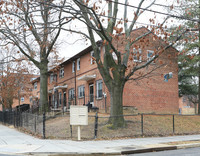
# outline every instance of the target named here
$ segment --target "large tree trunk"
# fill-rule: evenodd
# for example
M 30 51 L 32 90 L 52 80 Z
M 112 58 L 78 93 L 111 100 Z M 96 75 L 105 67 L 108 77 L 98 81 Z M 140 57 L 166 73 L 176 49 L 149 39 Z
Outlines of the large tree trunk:
M 41 66 L 40 71 L 40 106 L 42 111 L 44 112 L 48 111 L 48 68 L 47 63 L 48 65 L 47 61 L 45 61 L 41 63 L 42 68 Z
M 198 85 L 198 114 L 200 114 L 200 63 L 198 66 L 198 80 L 199 78 L 198 82 L 199 80 Z M 200 43 L 200 22 L 198 22 L 199 33 L 198 31 L 199 35 L 198 33 L 199 41 L 199 45 Z M 198 49 L 199 51 L 198 56 L 200 59 L 200 44 Z M 199 1 L 199 7 L 200 5 L 200 0 Z M 200 13 L 199 15 L 199 20 L 200 18 Z
M 197 103 L 198 107 L 198 114 L 200 114 L 200 66 L 197 68 L 199 68 L 198 71 L 199 69 L 199 73 L 198 80 L 199 78 L 198 82 L 199 80 L 198 85 L 198 105 Z M 199 57 L 200 57 L 200 56 L 199 55 Z
M 125 123 L 123 115 L 123 94 L 124 84 L 121 83 L 120 85 L 112 85 L 112 88 L 110 90 L 110 94 L 111 96 L 110 101 L 111 109 L 109 123 L 111 124 L 111 128 L 115 129 L 120 127 L 124 127 L 125 125 Z

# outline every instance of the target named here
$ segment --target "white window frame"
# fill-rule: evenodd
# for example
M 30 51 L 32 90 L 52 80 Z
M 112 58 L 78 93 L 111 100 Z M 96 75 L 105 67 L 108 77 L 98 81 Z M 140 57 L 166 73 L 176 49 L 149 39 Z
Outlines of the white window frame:
M 21 97 L 20 101 L 21 99 L 21 102 L 24 102 L 24 97 Z
M 78 58 L 77 61 L 77 70 L 80 70 L 80 58 Z
M 69 90 L 69 100 L 73 100 L 75 97 L 75 92 L 74 88 L 73 88 Z
M 59 74 L 59 78 L 63 78 L 64 76 L 64 67 L 62 67 L 61 69 L 60 67 Z
M 141 62 L 142 60 L 142 55 L 141 57 L 142 50 L 141 49 L 137 49 L 133 48 L 133 58 L 134 62 Z M 139 55 L 139 56 L 138 57 L 138 55 Z M 138 60 L 138 58 L 139 58 L 139 59 Z
M 101 80 L 97 80 L 96 83 L 96 95 L 97 99 L 99 99 L 103 98 L 103 81 Z M 100 89 L 99 90 L 99 86 L 101 83 L 101 90 Z M 100 92 L 101 91 L 101 97 L 100 95 Z
M 37 82 L 34 82 L 34 90 L 38 89 L 37 88 Z
M 79 98 L 83 98 L 85 94 L 85 89 L 84 85 L 80 86 L 78 88 L 78 96 Z
M 154 57 L 154 51 L 152 50 L 147 50 L 147 61 L 148 61 Z M 151 56 L 149 56 L 149 53 L 151 53 Z
M 76 72 L 75 71 L 75 61 L 73 61 L 72 64 L 72 73 Z

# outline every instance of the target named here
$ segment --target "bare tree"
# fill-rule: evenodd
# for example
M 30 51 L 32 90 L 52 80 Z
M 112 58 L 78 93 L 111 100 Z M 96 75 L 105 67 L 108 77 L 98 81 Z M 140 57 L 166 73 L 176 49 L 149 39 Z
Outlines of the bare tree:
M 158 24 L 150 27 L 140 34 L 135 34 L 135 38 L 131 36 L 134 34 L 133 30 L 136 26 L 139 17 L 155 3 L 155 0 L 149 1 L 148 5 L 145 0 L 140 0 L 138 4 L 134 10 L 129 8 L 132 5 L 129 5 L 129 1 L 125 0 L 124 3 L 121 3 L 117 0 L 109 0 L 103 1 L 99 0 L 95 1 L 85 0 L 73 0 L 76 6 L 69 8 L 65 6 L 65 12 L 73 15 L 75 19 L 77 19 L 85 24 L 87 28 L 87 32 L 68 29 L 68 31 L 81 34 L 90 41 L 94 51 L 94 58 L 97 64 L 100 73 L 108 89 L 111 96 L 110 102 L 111 106 L 110 118 L 110 122 L 113 128 L 123 127 L 125 123 L 123 116 L 123 90 L 125 85 L 127 81 L 132 80 L 140 79 L 145 77 L 157 68 L 155 68 L 146 73 L 144 73 L 137 77 L 133 77 L 133 75 L 137 75 L 138 71 L 142 71 L 146 67 L 148 66 L 160 56 L 165 50 L 174 44 L 167 44 L 166 38 L 170 35 L 164 31 L 163 26 L 166 21 L 168 17 Z M 130 64 L 130 60 L 136 55 L 140 58 L 140 54 L 133 54 L 133 46 L 137 50 L 141 47 L 149 44 L 148 36 L 156 32 L 161 32 L 158 34 L 163 36 L 162 41 L 164 44 L 160 45 L 155 52 L 153 58 L 146 60 L 141 60 L 141 62 Z M 99 46 L 97 41 L 96 36 L 101 39 L 102 43 L 106 51 L 103 54 L 101 58 Z M 153 17 L 148 17 L 152 24 L 156 23 Z M 119 14 L 123 14 L 123 19 L 119 18 Z M 119 44 L 124 48 L 122 49 L 118 48 Z M 129 18 L 129 17 L 130 14 L 134 16 Z M 176 40 L 177 40 L 181 37 L 179 35 Z M 156 34 L 152 36 L 157 37 Z
M 30 77 L 31 79 L 32 75 L 29 75 L 27 66 L 25 65 L 23 65 L 22 61 L 18 62 L 14 62 L 10 61 L 11 62 L 6 62 L 5 68 L 1 71 L 1 74 L 0 79 L 1 77 L 0 86 L 0 102 L 3 106 L 3 108 L 7 109 L 12 110 L 13 100 L 15 99 L 19 99 L 21 95 L 21 91 L 22 89 L 26 90 L 26 94 L 27 96 L 30 95 L 30 88 L 26 88 L 31 85 L 29 84 L 30 80 Z M 14 63 L 14 67 L 13 65 Z
M 41 0 L 14 0 L 10 1 L 6 0 L 2 0 L 0 3 L 1 14 L 0 21 L 1 23 L 0 32 L 2 35 L 1 40 L 4 40 L 4 42 L 11 44 L 17 47 L 20 53 L 27 57 L 30 61 L 34 63 L 36 67 L 40 70 L 40 103 L 42 106 L 42 110 L 45 110 L 47 108 L 48 100 L 48 88 L 47 84 L 48 72 L 48 68 L 49 56 L 52 51 L 55 44 L 60 34 L 62 26 L 71 20 L 66 21 L 62 16 L 63 12 L 63 9 L 55 10 L 51 6 L 57 1 L 49 0 L 51 1 Z M 61 0 L 57 5 L 60 6 L 65 6 L 65 0 Z

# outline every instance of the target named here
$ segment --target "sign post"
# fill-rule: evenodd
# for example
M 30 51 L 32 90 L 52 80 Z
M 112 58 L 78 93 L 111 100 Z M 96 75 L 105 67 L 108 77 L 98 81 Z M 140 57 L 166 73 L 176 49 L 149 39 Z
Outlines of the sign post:
M 78 140 L 81 140 L 81 135 L 80 126 L 78 126 Z
M 71 105 L 70 108 L 70 125 L 77 125 L 78 127 L 78 140 L 81 140 L 81 125 L 88 125 L 88 107 L 86 106 L 77 106 Z

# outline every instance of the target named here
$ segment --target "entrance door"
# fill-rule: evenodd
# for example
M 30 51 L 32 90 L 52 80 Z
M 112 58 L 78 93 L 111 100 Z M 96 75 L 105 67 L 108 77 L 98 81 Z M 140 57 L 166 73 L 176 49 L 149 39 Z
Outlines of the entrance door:
M 55 90 L 54 95 L 54 108 L 57 109 L 58 105 L 58 92 L 59 91 Z
M 63 106 L 66 107 L 66 102 L 67 104 L 66 99 L 66 92 L 64 92 L 63 95 Z
M 94 84 L 92 83 L 93 84 L 89 84 L 89 97 L 90 105 L 91 103 L 93 107 L 94 103 Z
M 49 97 L 49 106 L 47 107 L 51 108 L 52 106 L 51 102 L 52 98 L 51 100 L 51 94 Z

